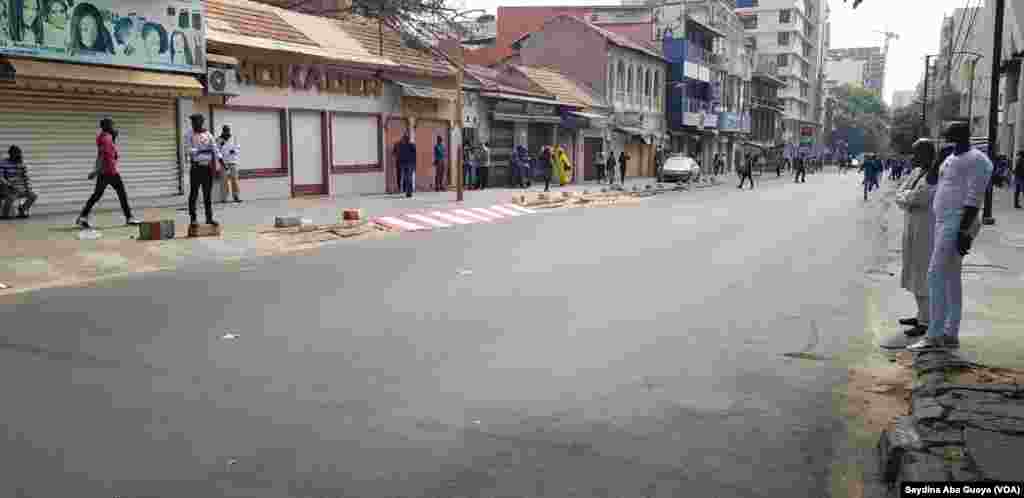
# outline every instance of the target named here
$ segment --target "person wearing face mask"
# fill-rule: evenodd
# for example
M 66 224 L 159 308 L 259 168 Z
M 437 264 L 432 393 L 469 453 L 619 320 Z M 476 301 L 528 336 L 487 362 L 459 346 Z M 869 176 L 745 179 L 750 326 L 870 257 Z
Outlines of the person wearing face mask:
M 96 139 L 97 151 L 96 170 L 88 177 L 97 179 L 94 192 L 87 202 L 76 221 L 77 225 L 83 228 L 90 228 L 89 217 L 92 207 L 102 198 L 107 186 L 112 186 L 115 190 L 128 225 L 135 225 L 139 223 L 132 215 L 123 181 L 119 169 L 120 152 L 116 144 L 118 133 L 111 118 L 107 117 L 100 121 L 101 131 Z
M 240 198 L 238 165 L 240 157 L 240 148 L 235 137 L 231 134 L 231 129 L 229 125 L 224 125 L 220 136 L 217 141 L 223 165 L 223 184 L 225 195 L 225 199 L 220 202 L 226 202 L 226 198 L 228 194 L 232 195 L 235 203 L 242 202 Z
M 943 162 L 940 168 L 938 182 L 932 208 L 936 223 L 934 235 L 934 245 L 928 269 L 928 283 L 930 303 L 930 323 L 925 337 L 906 349 L 915 352 L 959 348 L 959 332 L 962 313 L 962 259 L 969 253 L 974 239 L 980 231 L 979 208 L 992 177 L 993 164 L 985 154 L 970 146 L 970 126 L 965 122 L 954 122 L 947 127 L 943 134 L 946 139 L 954 144 L 953 152 Z

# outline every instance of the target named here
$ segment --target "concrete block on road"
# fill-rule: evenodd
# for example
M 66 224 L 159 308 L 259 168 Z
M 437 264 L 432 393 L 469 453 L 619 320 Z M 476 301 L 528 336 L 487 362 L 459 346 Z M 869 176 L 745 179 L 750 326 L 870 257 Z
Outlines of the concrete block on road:
M 350 208 L 352 209 L 344 209 L 342 213 L 342 221 L 357 221 L 362 219 L 362 213 L 360 209 Z
M 286 216 L 284 217 L 275 217 L 275 222 L 274 226 L 277 228 L 287 228 L 300 226 L 302 222 L 302 218 L 298 216 Z
M 191 224 L 188 229 L 188 238 L 207 237 L 219 237 L 222 233 L 221 225 Z
M 174 220 L 160 220 L 158 221 L 149 221 L 140 223 L 139 228 L 139 235 L 138 240 L 144 240 L 148 241 L 157 240 L 167 240 L 175 238 L 175 224 Z

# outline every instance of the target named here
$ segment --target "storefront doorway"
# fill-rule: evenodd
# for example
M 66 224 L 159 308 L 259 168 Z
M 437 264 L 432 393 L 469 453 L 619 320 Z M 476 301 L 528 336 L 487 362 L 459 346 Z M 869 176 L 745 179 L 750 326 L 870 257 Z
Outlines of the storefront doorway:
M 327 194 L 327 180 L 329 173 L 325 160 L 323 134 L 324 125 L 322 113 L 314 111 L 292 111 L 291 116 L 291 121 L 293 173 L 293 195 L 322 195 Z

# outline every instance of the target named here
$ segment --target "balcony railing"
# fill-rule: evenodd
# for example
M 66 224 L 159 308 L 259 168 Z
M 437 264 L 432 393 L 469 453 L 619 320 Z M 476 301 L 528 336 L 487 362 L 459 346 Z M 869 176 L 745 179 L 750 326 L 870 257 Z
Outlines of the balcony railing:
M 751 101 L 754 106 L 763 107 L 779 110 L 782 110 L 784 107 L 782 100 L 777 98 L 752 98 Z

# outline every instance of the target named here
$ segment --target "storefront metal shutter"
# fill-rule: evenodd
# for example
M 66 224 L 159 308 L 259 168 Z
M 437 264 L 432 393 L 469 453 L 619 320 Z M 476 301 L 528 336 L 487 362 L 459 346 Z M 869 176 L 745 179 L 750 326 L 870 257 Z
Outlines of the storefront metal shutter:
M 5 156 L 9 145 L 16 144 L 22 148 L 33 188 L 39 196 L 39 204 L 84 203 L 93 190 L 96 182 L 87 179 L 95 164 L 98 123 L 105 116 L 112 117 L 119 131 L 120 171 L 130 199 L 177 195 L 181 193 L 180 173 L 178 162 L 174 99 L 120 95 L 101 95 L 36 91 L 0 88 L 0 145 Z

